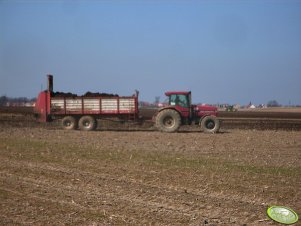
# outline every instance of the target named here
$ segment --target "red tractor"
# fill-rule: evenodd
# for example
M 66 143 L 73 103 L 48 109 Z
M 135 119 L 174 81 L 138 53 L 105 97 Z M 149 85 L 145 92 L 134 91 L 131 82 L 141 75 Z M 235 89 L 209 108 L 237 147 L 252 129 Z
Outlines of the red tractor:
M 166 92 L 165 94 L 168 98 L 168 106 L 165 107 L 159 110 L 155 117 L 155 122 L 158 129 L 164 132 L 174 132 L 178 130 L 181 125 L 191 125 L 196 124 L 200 125 L 202 131 L 212 133 L 218 132 L 220 125 L 219 121 L 217 117 L 217 108 L 212 106 L 204 105 L 191 105 L 191 92 Z

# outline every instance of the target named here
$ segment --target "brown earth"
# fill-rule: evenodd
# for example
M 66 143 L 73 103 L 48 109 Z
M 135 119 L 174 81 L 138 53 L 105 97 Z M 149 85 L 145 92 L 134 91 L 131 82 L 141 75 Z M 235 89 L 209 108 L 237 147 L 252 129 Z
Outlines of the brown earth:
M 103 130 L 105 123 L 96 132 L 68 131 L 62 130 L 54 124 L 42 124 L 34 123 L 30 115 L 23 117 L 18 114 L 2 113 L 0 125 L 0 225 L 212 225 L 280 225 L 270 220 L 266 215 L 267 208 L 272 205 L 282 205 L 292 207 L 300 216 L 301 212 L 301 131 L 269 130 L 252 130 L 224 129 L 219 134 L 206 134 L 185 128 L 179 133 L 170 134 L 153 131 L 150 127 L 139 127 L 126 124 L 117 129 Z
M 218 111 L 218 117 L 221 122 L 221 129 L 252 129 L 265 130 L 269 129 L 276 130 L 297 130 L 301 131 L 301 107 L 297 108 L 272 108 L 260 109 L 240 110 L 237 112 L 232 112 Z M 33 115 L 33 108 L 29 107 L 0 107 L 0 123 L 5 124 L 19 126 L 44 126 L 41 124 L 37 123 Z M 99 122 L 100 126 L 99 129 L 105 129 L 118 130 L 122 129 L 129 130 L 127 129 L 142 130 L 154 130 L 152 120 L 153 115 L 157 112 L 157 109 L 151 108 L 141 108 L 138 115 L 142 116 L 143 122 L 135 123 L 125 123 L 121 125 L 120 123 L 107 121 L 103 120 Z M 188 126 L 184 127 L 180 130 L 189 131 L 197 131 L 199 130 L 198 126 L 194 127 Z M 59 122 L 55 122 L 45 126 L 50 126 L 50 125 L 59 127 Z M 140 126 L 132 126 L 137 124 Z

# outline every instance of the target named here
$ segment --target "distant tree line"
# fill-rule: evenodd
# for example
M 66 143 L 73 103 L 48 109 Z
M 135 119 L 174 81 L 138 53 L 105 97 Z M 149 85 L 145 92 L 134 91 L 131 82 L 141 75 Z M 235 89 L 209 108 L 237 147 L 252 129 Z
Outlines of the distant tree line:
M 280 107 L 281 105 L 275 100 L 270 100 L 269 102 L 268 100 L 267 107 Z
M 36 98 L 30 98 L 32 99 L 25 97 L 20 97 L 14 98 L 8 97 L 4 95 L 0 97 L 0 106 L 15 105 L 21 105 L 27 103 L 35 102 Z

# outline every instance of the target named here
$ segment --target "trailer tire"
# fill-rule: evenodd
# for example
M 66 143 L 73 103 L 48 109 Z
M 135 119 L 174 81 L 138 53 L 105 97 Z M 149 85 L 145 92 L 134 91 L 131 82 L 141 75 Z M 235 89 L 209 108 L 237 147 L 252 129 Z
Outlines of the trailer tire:
M 179 128 L 181 124 L 181 118 L 178 112 L 174 110 L 170 109 L 165 109 L 167 110 L 163 110 L 157 114 L 156 119 L 156 126 L 159 130 L 163 132 L 167 132 L 171 133 L 172 132 L 176 132 Z
M 80 130 L 89 131 L 91 131 L 95 129 L 97 125 L 97 123 L 94 117 L 90 116 L 82 116 L 79 121 L 79 126 Z
M 220 127 L 220 123 L 217 117 L 213 116 L 207 116 L 203 118 L 200 123 L 202 131 L 204 131 L 206 133 L 214 133 L 218 132 Z
M 75 119 L 73 116 L 67 116 L 63 118 L 62 121 L 62 125 L 64 129 L 68 130 L 72 130 L 76 129 L 78 124 L 77 123 L 76 117 Z

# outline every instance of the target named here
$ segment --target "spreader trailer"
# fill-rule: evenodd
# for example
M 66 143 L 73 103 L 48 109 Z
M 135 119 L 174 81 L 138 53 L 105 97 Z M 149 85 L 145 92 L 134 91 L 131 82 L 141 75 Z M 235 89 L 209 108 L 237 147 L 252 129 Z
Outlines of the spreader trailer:
M 77 129 L 89 131 L 97 128 L 97 119 L 106 119 L 122 121 L 131 121 L 136 122 L 146 120 L 139 114 L 138 99 L 138 90 L 133 96 L 121 96 L 103 93 L 92 93 L 88 92 L 84 95 L 80 96 L 69 93 L 53 92 L 53 76 L 48 74 L 48 89 L 39 93 L 36 102 L 34 110 L 39 122 L 50 122 L 57 119 L 61 119 L 63 128 L 69 130 Z M 176 91 L 174 92 L 166 92 L 165 94 L 168 98 L 168 103 L 163 107 L 158 109 L 153 116 L 153 120 L 157 128 L 163 132 L 175 132 L 179 129 L 181 125 L 199 125 L 202 131 L 213 133 L 218 132 L 220 125 L 217 115 L 217 108 L 212 106 L 204 105 L 191 105 L 191 92 L 182 92 Z

